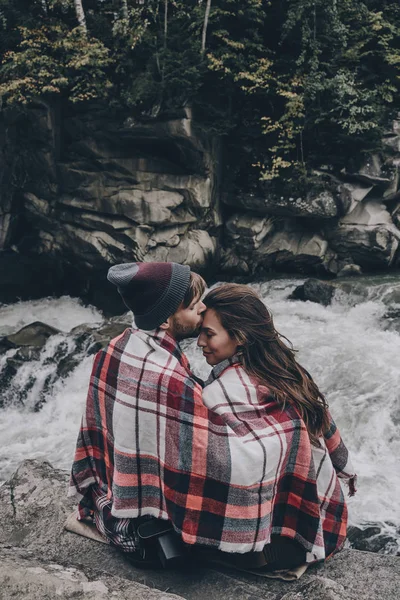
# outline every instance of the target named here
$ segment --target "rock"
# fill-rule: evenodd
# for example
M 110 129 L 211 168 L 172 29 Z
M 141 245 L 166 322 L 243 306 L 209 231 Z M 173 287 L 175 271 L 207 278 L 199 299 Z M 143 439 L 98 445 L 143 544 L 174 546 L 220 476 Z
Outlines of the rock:
M 13 225 L 16 219 L 12 213 L 0 212 L 0 251 L 8 246 L 13 234 Z
M 399 198 L 400 193 L 399 186 L 400 180 L 400 176 L 399 172 L 400 168 L 400 160 L 398 158 L 388 161 L 388 166 L 390 163 L 391 180 L 390 184 L 386 188 L 383 193 L 382 198 L 384 202 L 392 201 Z
M 382 325 L 385 330 L 394 331 L 400 333 L 400 308 L 389 308 L 382 317 L 383 321 Z M 397 424 L 400 424 L 400 417 L 399 419 Z
M 174 247 L 180 243 L 181 237 L 187 233 L 189 228 L 187 224 L 180 224 L 177 225 L 154 229 L 149 233 L 149 237 L 147 241 L 147 248 L 150 249 L 160 245 L 161 246 Z
M 12 548 L 6 547 L 0 549 L 0 600 L 8 600 L 12 598 L 23 598 L 27 600 L 75 599 L 84 600 L 108 600 L 114 597 L 120 600 L 185 600 L 180 596 L 153 589 L 140 583 L 127 580 L 88 568 L 82 569 L 60 565 L 56 562 L 45 563 L 30 553 L 22 552 Z
M 71 195 L 60 197 L 59 203 L 67 207 L 80 208 L 85 216 L 88 210 L 100 215 L 121 215 L 139 225 L 157 226 L 175 223 L 192 223 L 196 221 L 196 217 L 184 206 L 184 197 L 182 193 L 160 189 L 145 191 L 147 190 L 136 189 L 128 182 L 120 181 L 118 185 L 108 186 L 103 182 L 94 182 L 92 192 L 90 186 L 83 187 L 85 194 L 93 194 L 93 199 L 80 200 L 77 194 L 81 195 L 79 186 L 74 190 L 69 191 Z M 68 210 L 61 213 L 64 220 L 68 219 Z M 76 212 L 71 214 L 76 220 L 80 213 Z
M 2 516 L 0 528 L 0 598 L 24 597 L 28 600 L 83 598 L 112 598 L 153 600 L 174 600 L 166 590 L 189 600 L 212 598 L 216 600 L 275 600 L 279 598 L 287 600 L 341 600 L 357 598 L 364 600 L 397 600 L 400 583 L 400 558 L 351 550 L 344 550 L 326 563 L 313 566 L 297 581 L 290 584 L 228 569 L 207 568 L 195 565 L 182 571 L 142 571 L 134 567 L 115 548 L 89 540 L 63 530 L 62 526 L 73 507 L 73 502 L 66 498 L 67 473 L 53 468 L 48 462 L 29 460 L 22 463 L 14 475 L 0 489 Z
M 63 337 L 50 347 L 51 351 L 45 347 L 50 337 L 60 333 L 57 329 L 42 323 L 36 322 L 25 327 L 15 334 L 7 336 L 0 341 L 0 354 L 2 348 L 19 348 L 15 351 L 9 351 L 5 361 L 0 369 L 0 406 L 15 405 L 19 403 L 36 412 L 41 409 L 58 378 L 67 375 L 79 362 L 82 357 L 78 357 L 76 348 L 72 352 L 67 341 Z M 35 363 L 27 372 L 26 366 L 27 361 Z
M 338 278 L 342 277 L 355 276 L 362 275 L 362 270 L 360 266 L 352 263 L 347 263 L 349 264 L 346 264 L 338 271 L 337 276 Z
M 336 273 L 336 267 L 335 254 L 329 247 L 327 242 L 320 234 L 312 233 L 295 221 L 290 219 L 274 222 L 273 230 L 271 220 L 263 221 L 256 217 L 244 217 L 241 221 L 233 223 L 238 230 L 242 223 L 248 226 L 247 230 L 242 225 L 242 230 L 246 234 L 238 236 L 235 246 L 231 245 L 232 233 L 227 235 L 227 246 L 221 256 L 221 262 L 223 269 L 233 272 L 236 267 L 241 274 L 265 271 L 283 271 L 307 273 Z M 260 228 L 261 233 L 264 237 L 257 239 L 258 234 L 255 225 Z
M 13 380 L 16 374 L 21 363 L 17 361 L 13 361 L 12 356 L 6 360 L 5 366 L 1 369 L 0 390 L 0 410 L 10 405 L 16 405 L 20 404 L 23 405 L 23 398 L 14 395 L 13 391 Z
M 390 129 L 384 133 L 382 140 L 385 149 L 396 154 L 400 153 L 400 127 L 399 125 L 400 121 L 396 119 L 392 123 Z
M 350 526 L 348 532 L 348 538 L 351 544 L 351 547 L 361 551 L 389 553 L 394 550 L 398 552 L 400 551 L 397 541 L 393 536 L 384 533 L 380 527 L 374 526 L 370 526 L 364 529 L 354 526 Z
M 316 577 L 313 581 L 302 586 L 301 586 L 297 592 L 289 592 L 280 598 L 280 600 L 357 600 L 357 596 L 350 590 L 345 588 L 341 583 L 332 580 L 325 577 Z
M 239 196 L 231 195 L 225 195 L 223 198 L 224 203 L 234 207 L 249 210 L 256 214 L 285 216 L 294 217 L 304 217 L 324 219 L 331 218 L 339 215 L 339 197 L 331 192 L 326 190 L 324 191 L 311 191 L 304 197 L 294 197 L 282 196 L 272 193 L 268 193 L 265 197 L 248 194 L 243 194 Z
M 357 173 L 349 173 L 344 169 L 343 171 L 349 179 L 372 185 L 390 184 L 391 180 L 391 176 L 387 172 L 384 167 L 384 161 L 381 155 L 377 154 L 371 154 L 368 158 L 363 166 L 359 170 Z
M 73 329 L 71 332 L 77 344 L 77 352 L 81 351 L 84 345 L 87 349 L 87 354 L 94 354 L 99 350 L 103 348 L 114 338 L 124 332 L 127 328 L 132 326 L 133 317 L 131 313 L 127 313 L 121 317 L 111 319 L 99 328 L 94 328 L 87 325 L 81 325 Z M 65 358 L 65 364 L 61 361 L 58 369 L 68 369 L 67 374 L 70 370 L 67 365 L 74 367 L 73 363 L 78 359 L 74 356 Z
M 379 302 L 386 306 L 389 312 L 395 311 L 400 304 L 400 279 L 395 273 L 394 275 L 361 275 L 355 278 L 351 277 L 345 277 L 337 279 L 331 282 L 332 285 L 349 296 L 346 300 L 346 304 L 354 305 L 368 301 Z
M 225 273 L 240 274 L 247 274 L 251 271 L 254 271 L 259 265 L 259 256 L 256 252 L 267 238 L 270 236 L 274 228 L 273 219 L 254 215 L 248 215 L 241 213 L 235 213 L 230 216 L 225 225 L 224 232 L 224 240 L 225 248 L 222 252 L 220 258 L 221 267 Z
M 399 246 L 400 232 L 393 223 L 389 213 L 384 205 L 376 201 L 371 201 L 363 203 L 359 203 L 352 212 L 341 218 L 337 226 L 325 232 L 331 246 L 337 253 L 339 258 L 349 260 L 362 267 L 368 269 L 392 265 L 394 261 Z
M 338 186 L 338 190 L 340 197 L 343 210 L 343 214 L 348 214 L 346 213 L 352 212 L 358 203 L 364 200 L 365 197 L 370 193 L 374 186 L 367 186 L 357 183 L 343 183 Z
M 335 255 L 324 238 L 318 233 L 314 233 L 300 226 L 298 222 L 289 219 L 282 222 L 281 227 L 276 226 L 274 233 L 265 240 L 255 253 L 255 261 L 257 265 L 276 270 L 291 270 L 297 272 L 336 272 Z
M 173 260 L 170 255 L 202 269 L 206 268 L 214 256 L 216 248 L 215 229 L 220 223 L 217 205 L 216 165 L 219 161 L 219 144 L 198 134 L 193 127 L 191 111 L 187 108 L 150 118 L 143 116 L 142 122 L 127 118 L 127 114 L 112 117 L 108 109 L 99 105 L 85 110 L 62 108 L 59 114 L 43 102 L 27 111 L 24 134 L 20 133 L 24 147 L 35 139 L 36 151 L 29 154 L 29 159 L 23 168 L 30 172 L 21 195 L 24 204 L 18 208 L 30 226 L 29 236 L 26 227 L 15 228 L 17 239 L 12 240 L 12 200 L 1 189 L 0 210 L 1 235 L 0 247 L 13 243 L 21 258 L 37 256 L 40 264 L 45 256 L 66 271 L 75 269 L 77 279 L 90 279 L 94 286 L 100 283 L 97 279 L 112 264 L 137 260 Z M 31 298 L 36 286 L 40 289 L 39 296 L 59 292 L 59 287 L 67 288 L 66 293 L 74 293 L 75 282 L 62 277 L 49 277 L 49 288 L 45 277 L 24 276 L 20 265 L 20 276 L 14 280 L 28 283 L 13 286 L 14 279 L 8 280 L 0 294 L 0 301 L 9 302 L 18 298 Z M 13 128 L 3 126 L 0 119 L 0 167 L 7 157 L 4 135 Z
M 0 406 L 15 404 L 21 403 L 35 411 L 39 411 L 45 402 L 51 399 L 51 392 L 54 385 L 60 378 L 66 378 L 80 363 L 84 357 L 94 354 L 108 344 L 110 340 L 120 334 L 128 327 L 132 325 L 132 316 L 130 312 L 120 317 L 114 318 L 99 327 L 81 325 L 72 330 L 69 336 L 62 335 L 59 340 L 49 346 L 42 351 L 50 336 L 61 332 L 53 328 L 38 322 L 25 327 L 15 334 L 7 336 L 0 341 L 0 354 L 8 353 L 0 368 Z M 25 365 L 27 361 L 36 362 L 28 377 Z M 20 368 L 24 369 L 19 373 Z
M 330 305 L 332 299 L 335 291 L 335 287 L 332 283 L 314 279 L 308 279 L 301 285 L 296 287 L 295 289 L 289 297 L 291 299 L 314 302 L 326 306 Z
M 399 230 L 400 228 L 400 201 L 396 206 L 392 213 L 392 220 Z
M 46 343 L 49 337 L 60 332 L 53 327 L 40 322 L 34 322 L 20 329 L 17 333 L 6 336 L 0 340 L 0 345 L 6 345 L 10 348 L 13 348 L 21 346 L 36 347 L 43 347 Z
M 364 600 L 369 600 L 373 598 L 377 600 L 391 600 L 396 598 L 396 594 L 392 588 L 393 582 L 389 585 L 391 589 L 384 589 L 380 580 L 382 573 L 382 563 L 376 563 L 375 560 L 388 559 L 384 556 L 366 552 L 362 552 L 355 550 L 349 550 L 334 557 L 326 573 L 321 573 L 322 576 L 327 577 L 343 586 L 348 594 L 353 594 L 358 598 Z M 354 555 L 361 560 L 352 561 Z M 397 572 L 396 562 L 394 564 L 394 572 Z M 399 561 L 399 557 L 393 557 L 394 561 Z M 387 571 L 389 578 L 391 577 Z
M 368 527 L 364 529 L 356 526 L 350 526 L 348 529 L 348 539 L 352 547 L 358 549 L 366 550 L 366 546 L 365 541 L 372 537 L 378 536 L 381 532 L 381 527 L 373 526 Z M 359 545 L 365 546 L 359 549 Z
M 26 192 L 24 195 L 24 202 L 25 208 L 30 215 L 35 218 L 43 219 L 44 217 L 51 218 L 51 206 L 49 202 L 45 200 L 39 198 L 34 194 L 30 192 Z
M 177 260 L 201 270 L 224 271 L 232 275 L 276 271 L 298 272 L 312 274 L 337 273 L 346 262 L 358 265 L 364 270 L 391 268 L 400 265 L 399 237 L 399 129 L 397 119 L 384 135 L 384 151 L 369 157 L 359 172 L 333 172 L 333 168 L 321 166 L 313 172 L 319 178 L 310 180 L 308 191 L 301 194 L 279 194 L 272 185 L 258 184 L 255 192 L 234 190 L 230 178 L 235 169 L 223 162 L 222 142 L 200 132 L 188 107 L 160 113 L 160 108 L 138 119 L 128 114 L 116 114 L 100 104 L 82 107 L 54 107 L 39 100 L 26 111 L 3 111 L 0 116 L 0 251 L 0 303 L 55 294 L 77 294 L 114 314 L 123 309 L 120 303 L 109 301 L 104 277 L 108 267 L 118 262 L 161 260 Z M 22 189 L 15 193 L 12 184 L 18 170 L 18 149 L 24 147 L 24 171 L 28 175 Z M 221 235 L 223 217 L 227 221 Z
M 340 219 L 340 225 L 362 225 L 372 227 L 379 225 L 388 225 L 392 224 L 392 220 L 386 206 L 377 200 L 371 200 L 358 203 L 354 209 L 346 215 Z
M 398 136 L 394 135 L 384 136 L 383 141 L 385 147 L 391 151 L 393 151 L 397 154 L 400 150 L 400 136 Z
M 56 378 L 53 380 L 66 378 L 78 365 L 81 361 L 79 357 L 74 354 L 69 354 L 63 358 L 58 361 L 56 372 Z M 93 353 L 97 352 L 101 347 L 97 347 Z
M 235 213 L 226 221 L 225 228 L 226 237 L 229 242 L 229 245 L 233 245 L 237 246 L 237 253 L 242 254 L 247 253 L 259 248 L 263 241 L 273 230 L 273 221 L 269 218 L 261 218 L 257 216 Z
M 34 346 L 27 345 L 29 346 L 20 346 L 13 356 L 13 358 L 21 362 L 21 363 L 33 361 L 38 360 L 39 358 L 42 346 L 38 345 L 32 345 Z M 1 346 L 1 340 L 0 342 L 0 348 Z
M 233 249 L 222 249 L 220 257 L 220 267 L 224 274 L 241 275 L 247 275 L 250 273 L 250 269 L 247 263 L 244 259 L 238 257 Z
M 208 232 L 200 230 L 192 230 L 180 238 L 179 244 L 173 245 L 160 245 L 149 250 L 147 255 L 149 259 L 156 261 L 170 261 L 189 265 L 196 269 L 200 270 L 210 266 L 216 251 L 216 239 L 211 237 Z
M 376 180 L 376 179 L 380 180 L 382 177 L 382 172 L 383 162 L 381 156 L 377 154 L 373 154 L 369 157 L 365 163 L 360 169 L 358 173 L 361 176 L 367 177 L 371 180 Z
M 396 539 L 392 536 L 388 535 L 383 535 L 381 534 L 373 539 L 365 540 L 357 545 L 357 549 L 375 553 L 377 552 L 381 552 L 385 554 L 394 553 L 393 550 L 397 551 L 397 554 L 399 554 L 399 546 Z

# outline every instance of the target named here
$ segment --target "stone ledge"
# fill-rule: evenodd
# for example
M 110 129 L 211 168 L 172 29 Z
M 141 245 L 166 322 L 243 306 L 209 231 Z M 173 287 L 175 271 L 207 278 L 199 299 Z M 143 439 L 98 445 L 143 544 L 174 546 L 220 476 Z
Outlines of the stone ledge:
M 142 584 L 104 573 L 100 573 L 88 568 L 82 570 L 75 567 L 68 567 L 52 562 L 48 563 L 42 562 L 34 555 L 11 547 L 2 547 L 0 551 L 0 599 L 21 598 L 28 600 L 40 600 L 58 598 L 62 599 L 73 598 L 77 600 L 106 600 L 113 598 L 120 600 L 182 600 L 182 597 L 155 589 Z
M 68 473 L 54 468 L 47 462 L 29 460 L 22 463 L 14 475 L 0 489 L 0 500 L 2 508 L 0 528 L 0 542 L 3 546 L 0 564 L 0 600 L 13 597 L 23 597 L 27 600 L 50 598 L 81 598 L 85 600 L 94 597 L 102 599 L 105 587 L 109 590 L 108 597 L 112 598 L 114 590 L 122 600 L 140 598 L 152 600 L 175 598 L 170 593 L 189 600 L 239 600 L 398 600 L 400 585 L 400 558 L 346 549 L 325 564 L 313 566 L 298 582 L 289 584 L 227 569 L 223 571 L 195 565 L 182 571 L 145 571 L 136 569 L 114 548 L 88 540 L 63 530 L 62 525 L 74 506 L 66 497 Z M 74 573 L 74 583 L 60 583 L 60 573 Z M 85 591 L 83 584 L 90 582 L 99 586 L 98 591 Z M 28 573 L 32 585 L 23 587 Z M 9 591 L 4 595 L 4 585 L 10 585 Z M 41 588 L 47 594 L 38 595 Z M 59 588 L 59 595 L 53 592 Z

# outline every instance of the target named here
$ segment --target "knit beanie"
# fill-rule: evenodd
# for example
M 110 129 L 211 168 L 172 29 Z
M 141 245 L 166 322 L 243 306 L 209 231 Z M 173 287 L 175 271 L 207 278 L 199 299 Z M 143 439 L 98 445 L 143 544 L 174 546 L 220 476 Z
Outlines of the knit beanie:
M 139 262 L 115 265 L 109 269 L 107 279 L 116 286 L 126 306 L 133 312 L 136 324 L 139 329 L 148 330 L 155 329 L 167 320 L 176 311 L 183 300 L 190 283 L 190 267 L 171 262 Z

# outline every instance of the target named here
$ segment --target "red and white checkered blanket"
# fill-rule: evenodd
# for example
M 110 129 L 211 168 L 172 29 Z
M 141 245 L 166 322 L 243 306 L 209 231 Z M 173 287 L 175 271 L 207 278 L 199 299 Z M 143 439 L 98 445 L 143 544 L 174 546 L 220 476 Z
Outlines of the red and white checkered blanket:
M 221 417 L 228 429 L 228 447 L 224 452 L 230 459 L 218 477 L 223 481 L 229 482 L 221 515 L 226 533 L 221 536 L 221 550 L 240 552 L 262 549 L 270 540 L 272 533 L 295 539 L 307 549 L 307 561 L 311 562 L 325 558 L 340 548 L 346 538 L 347 510 L 338 476 L 348 481 L 353 489 L 355 476 L 347 451 L 333 420 L 325 438 L 320 438 L 321 448 L 311 445 L 305 425 L 293 408 L 288 407 L 284 410 L 275 403 L 266 387 L 258 385 L 256 380 L 248 376 L 237 360 L 221 363 L 215 367 L 203 391 L 204 404 Z M 219 470 L 224 467 L 218 463 Z
M 131 519 L 145 515 L 170 520 L 187 544 L 202 544 L 232 552 L 259 550 L 270 540 L 271 533 L 279 533 L 299 540 L 309 552 L 308 561 L 324 558 L 341 546 L 346 534 L 347 510 L 331 459 L 336 457 L 338 470 L 345 476 L 351 476 L 345 463 L 346 452 L 334 425 L 325 445 L 320 449 L 312 449 L 303 423 L 292 410 L 282 411 L 273 401 L 265 402 L 261 408 L 255 399 L 264 397 L 238 364 L 231 365 L 204 390 L 204 401 L 201 387 L 192 374 L 187 360 L 174 340 L 163 331 L 147 332 L 128 329 L 96 355 L 90 382 L 86 409 L 82 422 L 72 469 L 69 495 L 78 497 L 80 518 L 94 511 L 98 528 L 115 544 L 125 550 L 133 550 L 135 545 Z

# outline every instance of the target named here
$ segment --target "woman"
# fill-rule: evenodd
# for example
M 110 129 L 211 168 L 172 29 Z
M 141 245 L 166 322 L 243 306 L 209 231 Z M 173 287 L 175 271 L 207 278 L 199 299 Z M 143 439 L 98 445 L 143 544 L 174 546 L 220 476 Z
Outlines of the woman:
M 326 558 L 341 548 L 346 537 L 347 510 L 338 476 L 348 482 L 350 495 L 355 493 L 355 475 L 339 433 L 329 413 L 326 400 L 309 374 L 295 359 L 294 352 L 275 329 L 271 315 L 257 294 L 246 285 L 226 284 L 211 291 L 203 301 L 207 307 L 198 342 L 208 363 L 214 367 L 203 392 L 203 400 L 206 406 L 221 417 L 230 431 L 231 485 L 235 490 L 229 502 L 231 513 L 225 517 L 227 531 L 235 533 L 236 544 L 225 547 L 221 543 L 220 550 L 250 554 L 253 566 L 262 566 L 266 569 L 287 569 Z M 234 505 L 248 508 L 235 514 Z

